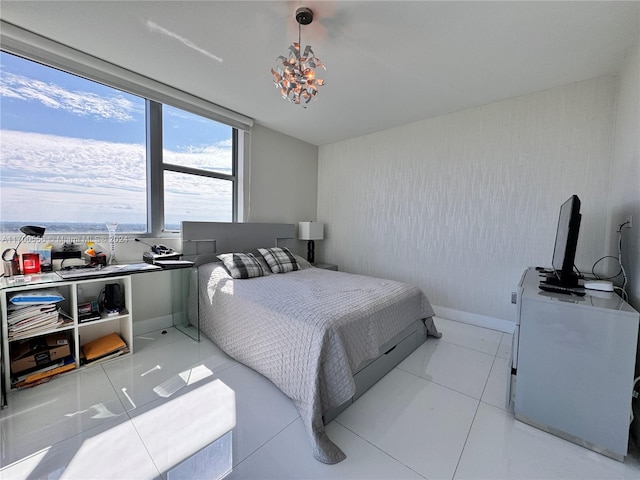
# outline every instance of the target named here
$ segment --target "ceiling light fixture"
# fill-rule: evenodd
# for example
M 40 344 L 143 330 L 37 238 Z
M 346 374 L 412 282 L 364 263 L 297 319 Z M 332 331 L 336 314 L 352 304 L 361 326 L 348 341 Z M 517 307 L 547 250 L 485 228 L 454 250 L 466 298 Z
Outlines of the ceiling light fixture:
M 299 37 L 298 42 L 292 44 L 289 48 L 289 57 L 278 56 L 276 69 L 271 69 L 275 86 L 280 89 L 281 97 L 293 103 L 305 107 L 313 99 L 317 99 L 318 87 L 325 84 L 323 79 L 316 78 L 316 68 L 327 69 L 322 62 L 315 56 L 310 45 L 305 46 L 303 55 L 300 55 L 301 45 L 300 39 L 301 33 L 301 25 L 309 25 L 313 19 L 313 12 L 307 7 L 297 8 L 295 18 L 298 23 Z

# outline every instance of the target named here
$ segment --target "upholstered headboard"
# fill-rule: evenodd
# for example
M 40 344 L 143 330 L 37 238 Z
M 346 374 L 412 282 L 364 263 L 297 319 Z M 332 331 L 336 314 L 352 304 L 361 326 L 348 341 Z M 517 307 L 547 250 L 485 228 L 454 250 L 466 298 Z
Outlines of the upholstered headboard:
M 185 259 L 192 260 L 199 264 L 214 261 L 216 256 L 222 253 L 254 251 L 258 248 L 276 246 L 293 246 L 292 242 L 296 239 L 295 224 L 261 223 L 195 222 L 182 221 L 182 252 Z

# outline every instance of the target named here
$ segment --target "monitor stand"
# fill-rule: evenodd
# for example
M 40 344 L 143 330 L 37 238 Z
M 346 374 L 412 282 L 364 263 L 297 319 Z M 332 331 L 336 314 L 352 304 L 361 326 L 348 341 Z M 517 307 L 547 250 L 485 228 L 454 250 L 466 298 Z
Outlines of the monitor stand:
M 564 278 L 563 277 L 561 281 L 554 272 L 551 272 L 546 274 L 545 278 L 542 282 L 546 284 L 551 286 L 572 287 L 579 287 L 578 280 L 579 276 L 573 274 L 568 278 Z
M 559 280 L 554 272 L 546 274 L 546 279 L 541 281 L 539 287 L 541 290 L 549 292 L 569 294 L 574 294 L 580 296 L 584 296 L 585 294 L 584 288 L 578 284 L 578 275 L 573 275 L 567 279 Z

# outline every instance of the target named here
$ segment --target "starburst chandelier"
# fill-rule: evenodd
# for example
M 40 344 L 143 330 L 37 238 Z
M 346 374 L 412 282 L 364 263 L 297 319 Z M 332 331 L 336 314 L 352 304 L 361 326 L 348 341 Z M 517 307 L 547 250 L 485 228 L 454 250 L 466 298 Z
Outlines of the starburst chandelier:
M 299 35 L 298 42 L 291 44 L 288 57 L 278 56 L 276 68 L 271 70 L 274 84 L 280 91 L 282 97 L 297 105 L 305 106 L 313 99 L 317 99 L 318 87 L 325 84 L 323 79 L 316 78 L 316 69 L 321 68 L 326 70 L 324 64 L 315 56 L 310 45 L 306 46 L 302 55 L 300 54 L 301 48 L 300 36 L 301 32 L 301 25 L 309 25 L 313 19 L 313 13 L 309 8 L 301 7 L 296 10 L 296 20 L 298 24 Z

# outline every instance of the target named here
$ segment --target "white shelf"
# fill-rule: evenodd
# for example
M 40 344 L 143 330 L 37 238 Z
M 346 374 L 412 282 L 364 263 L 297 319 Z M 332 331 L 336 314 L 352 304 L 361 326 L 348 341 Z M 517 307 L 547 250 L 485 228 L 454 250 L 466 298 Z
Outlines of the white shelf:
M 4 370 L 2 381 L 7 392 L 12 389 L 11 380 L 12 376 L 10 353 L 12 344 L 21 340 L 45 336 L 54 333 L 66 331 L 71 333 L 72 346 L 71 351 L 75 361 L 76 369 L 81 368 L 80 359 L 82 345 L 108 334 L 115 332 L 122 338 L 129 348 L 129 356 L 133 351 L 133 335 L 132 316 L 130 312 L 132 301 L 131 279 L 129 275 L 124 276 L 58 281 L 53 276 L 51 281 L 29 284 L 16 284 L 5 288 L 0 291 L 0 304 L 2 308 L 2 359 Z M 55 288 L 64 296 L 64 300 L 58 303 L 62 309 L 72 317 L 72 322 L 42 332 L 38 332 L 15 339 L 8 339 L 8 325 L 7 310 L 10 295 L 16 292 L 47 288 Z M 116 283 L 120 285 L 124 301 L 124 309 L 119 315 L 107 315 L 101 312 L 101 318 L 81 323 L 78 319 L 78 305 L 98 298 L 105 285 L 111 283 Z

